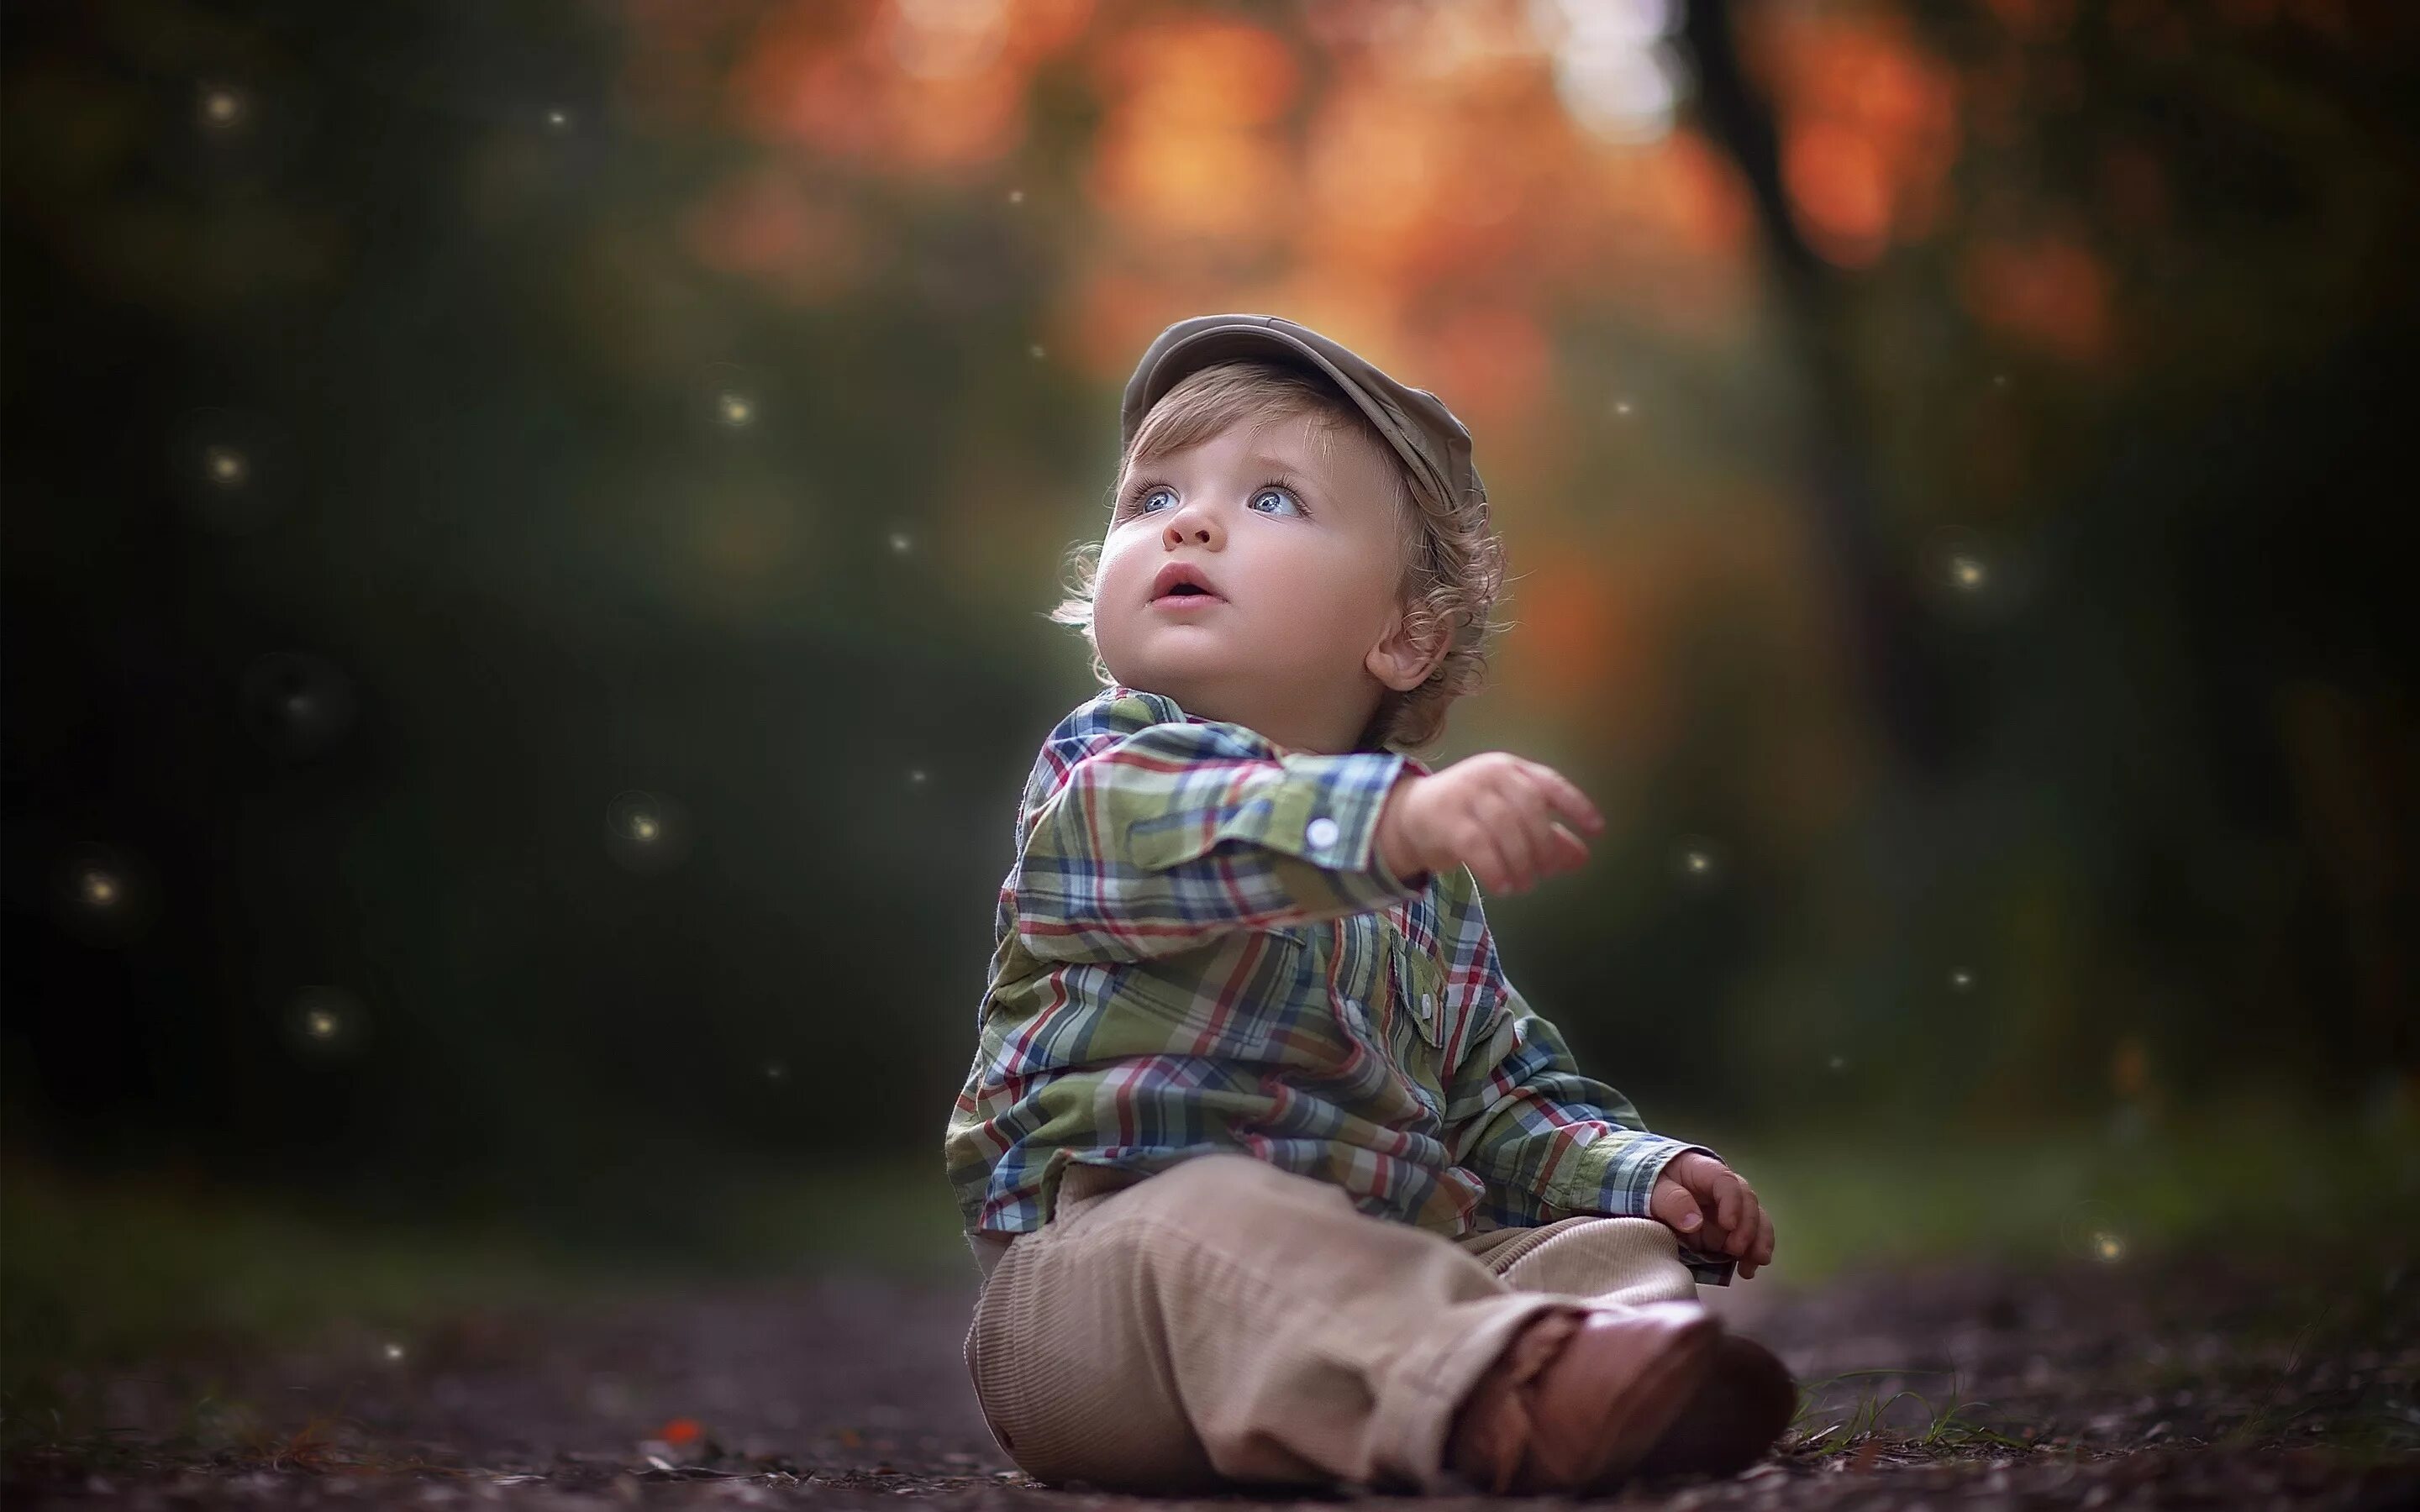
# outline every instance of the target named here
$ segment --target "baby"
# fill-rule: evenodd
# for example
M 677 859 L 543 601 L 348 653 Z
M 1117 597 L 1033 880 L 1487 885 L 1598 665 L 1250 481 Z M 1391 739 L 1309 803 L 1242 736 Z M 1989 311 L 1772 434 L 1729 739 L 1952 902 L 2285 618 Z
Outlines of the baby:
M 1516 893 L 1581 864 L 1605 821 L 1577 787 L 1546 765 L 1494 750 L 1435 770 L 1408 751 L 1435 741 L 1451 701 L 1476 688 L 1503 561 L 1465 427 L 1432 393 L 1403 385 L 1326 336 L 1266 315 L 1207 315 L 1177 322 L 1153 341 L 1124 393 L 1121 471 L 1106 533 L 1056 619 L 1084 628 L 1102 687 L 1046 739 L 1020 805 L 973 1063 L 946 1135 L 949 1169 L 985 1281 L 965 1347 L 978 1401 L 1001 1449 L 1035 1478 L 1157 1493 L 1255 1483 L 1444 1492 L 1599 1492 L 1645 1473 L 1738 1471 L 1779 1437 L 1796 1402 L 1786 1368 L 1696 1301 L 1695 1285 L 1751 1276 L 1773 1257 L 1775 1232 L 1753 1190 L 1708 1148 L 1648 1132 L 1625 1097 L 1579 1071 L 1559 1031 L 1506 980 L 1484 919 L 1480 886 Z

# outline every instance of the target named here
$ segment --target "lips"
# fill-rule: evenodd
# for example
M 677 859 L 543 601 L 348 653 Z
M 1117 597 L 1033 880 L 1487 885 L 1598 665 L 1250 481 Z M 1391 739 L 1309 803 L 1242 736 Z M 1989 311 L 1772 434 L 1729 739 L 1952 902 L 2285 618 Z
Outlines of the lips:
M 1170 562 L 1161 567 L 1151 584 L 1151 599 L 1155 602 L 1169 598 L 1187 598 L 1215 599 L 1220 596 L 1204 573 L 1188 563 Z

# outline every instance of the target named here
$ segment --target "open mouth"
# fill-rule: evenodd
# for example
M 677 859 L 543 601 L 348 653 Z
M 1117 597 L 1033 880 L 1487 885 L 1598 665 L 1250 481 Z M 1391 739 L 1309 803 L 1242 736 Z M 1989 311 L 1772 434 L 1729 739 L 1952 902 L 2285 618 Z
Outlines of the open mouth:
M 1182 612 L 1204 611 L 1209 607 L 1223 604 L 1224 600 L 1218 595 L 1193 585 L 1182 585 L 1153 599 L 1150 607 L 1156 609 Z
M 1202 570 L 1188 563 L 1169 562 L 1154 577 L 1150 602 L 1154 607 L 1192 608 L 1222 601 Z

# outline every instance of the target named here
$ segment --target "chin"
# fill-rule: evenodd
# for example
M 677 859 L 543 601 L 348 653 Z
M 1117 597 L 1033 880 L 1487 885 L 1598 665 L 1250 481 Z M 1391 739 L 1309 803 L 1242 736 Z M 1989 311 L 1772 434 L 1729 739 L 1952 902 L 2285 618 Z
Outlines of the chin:
M 1102 662 L 1117 685 L 1141 691 L 1161 693 L 1191 710 L 1195 697 L 1216 681 L 1220 668 L 1211 658 L 1184 656 L 1129 656 L 1113 659 L 1105 656 Z

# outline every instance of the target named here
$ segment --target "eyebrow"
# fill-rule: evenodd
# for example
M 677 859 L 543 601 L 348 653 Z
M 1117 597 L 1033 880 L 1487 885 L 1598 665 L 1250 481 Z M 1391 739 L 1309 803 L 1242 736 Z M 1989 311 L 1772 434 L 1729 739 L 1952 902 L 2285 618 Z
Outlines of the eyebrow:
M 1286 472 L 1299 475 L 1305 471 L 1295 463 L 1281 458 L 1261 455 L 1251 455 L 1243 459 L 1245 465 L 1264 471 Z

